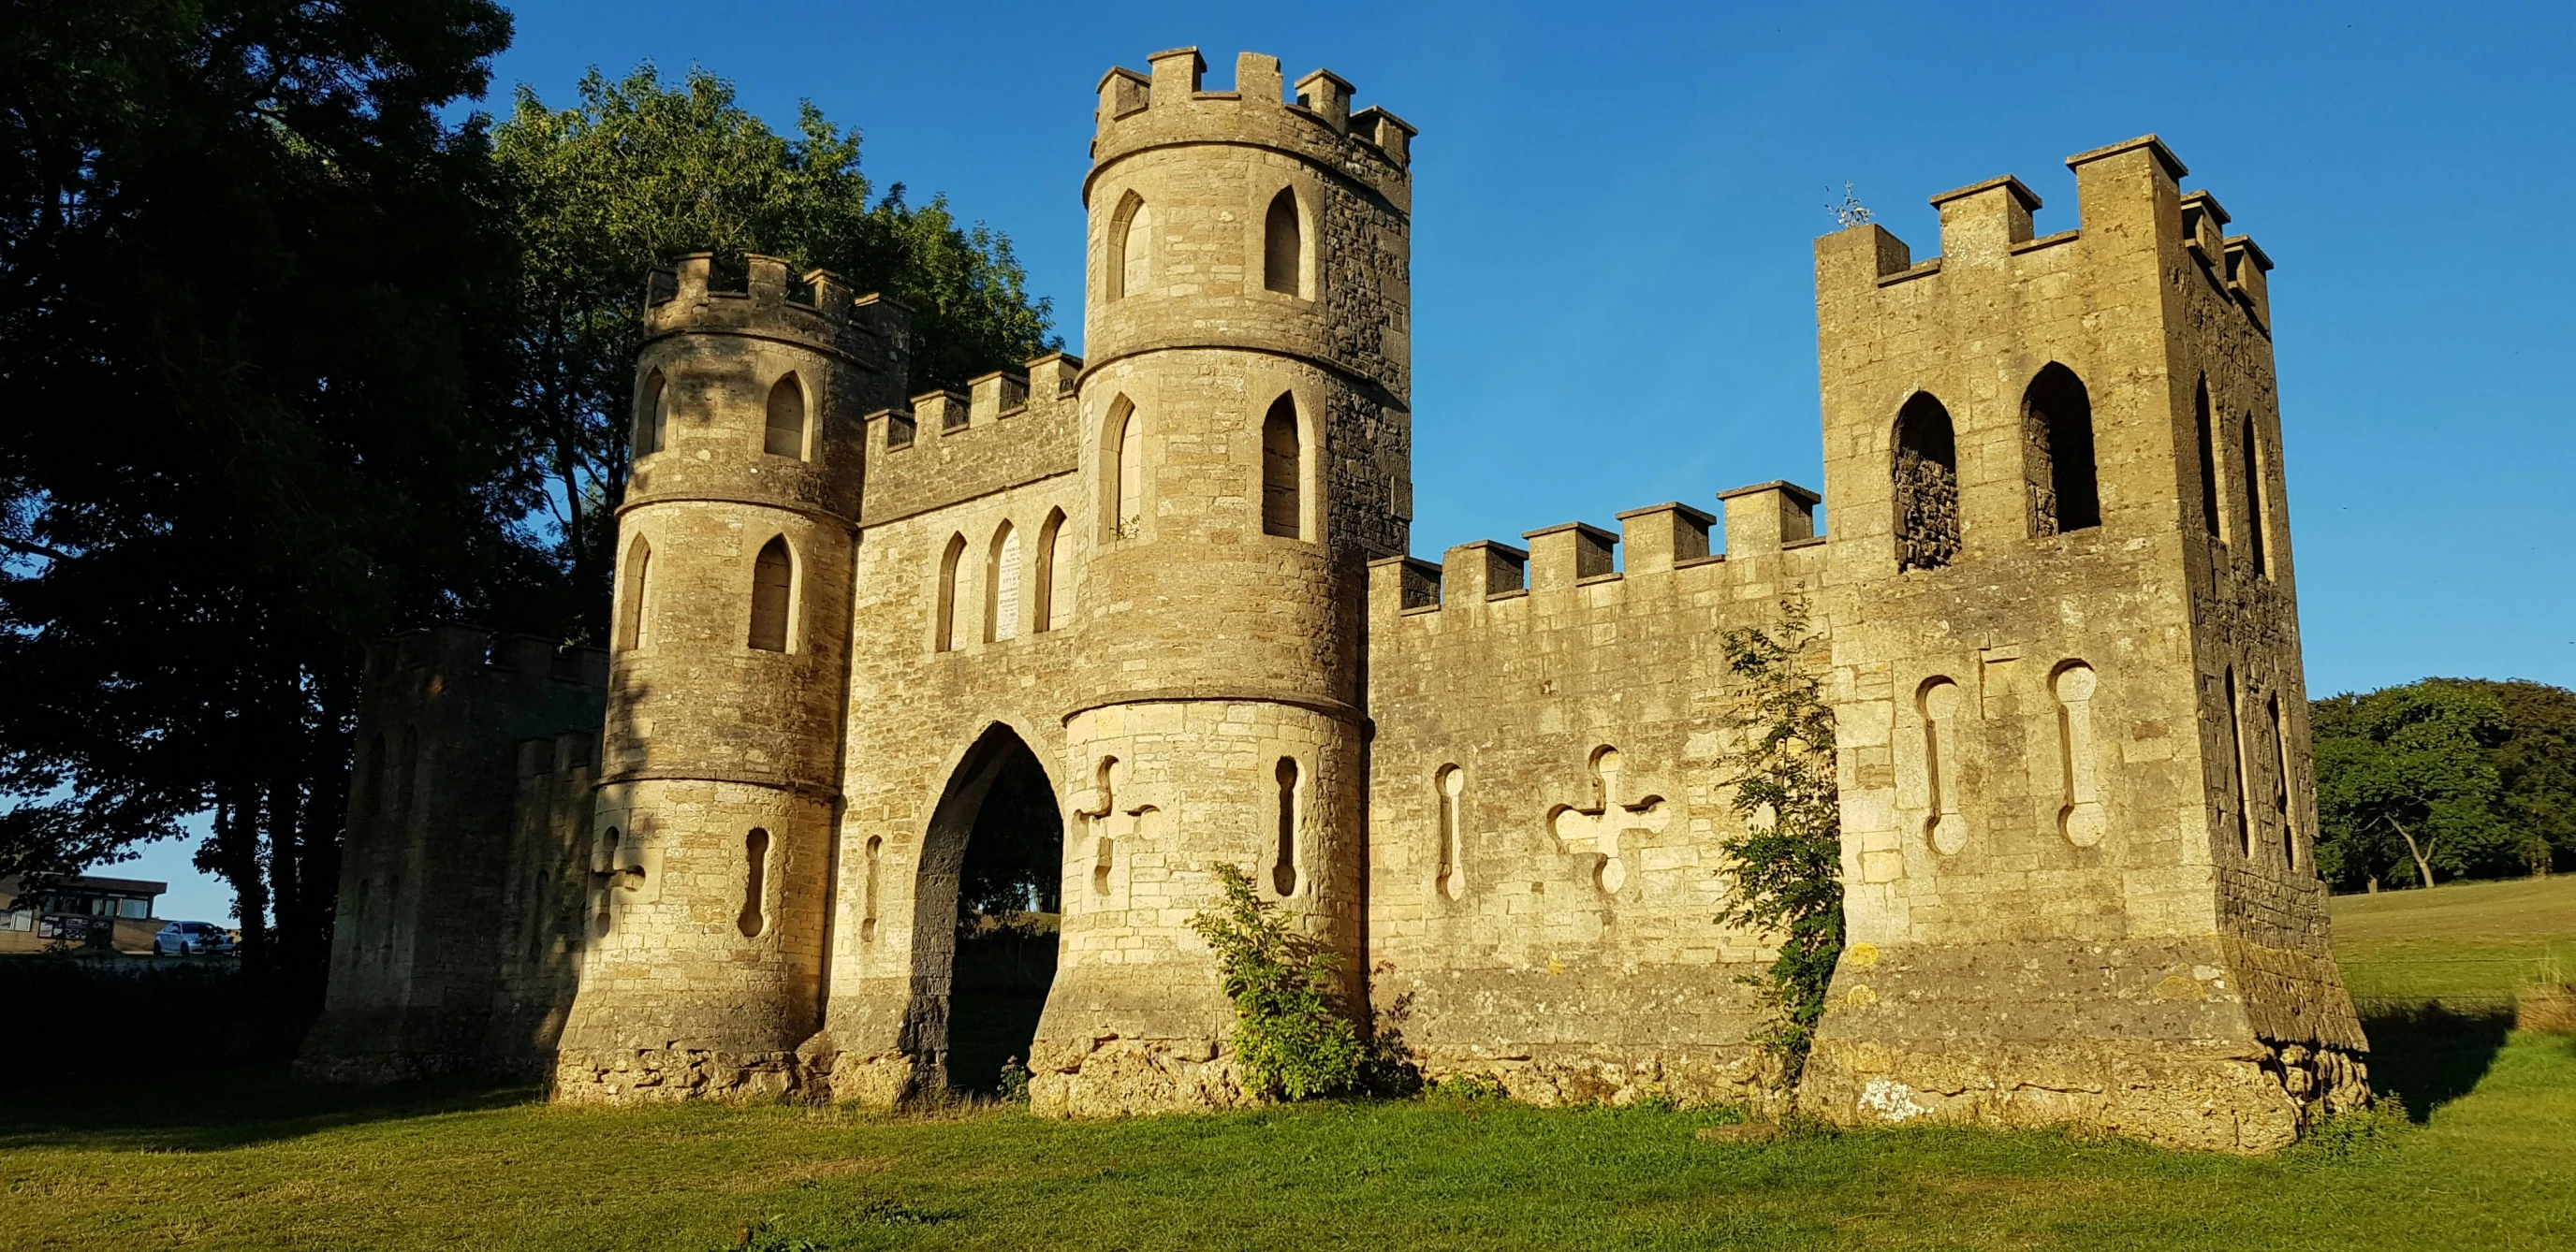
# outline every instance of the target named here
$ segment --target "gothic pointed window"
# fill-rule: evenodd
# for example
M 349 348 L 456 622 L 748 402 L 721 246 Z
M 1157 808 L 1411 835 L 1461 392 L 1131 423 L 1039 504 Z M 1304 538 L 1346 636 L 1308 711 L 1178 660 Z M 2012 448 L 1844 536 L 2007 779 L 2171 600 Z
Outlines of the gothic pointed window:
M 748 644 L 751 649 L 778 652 L 788 651 L 793 584 L 793 561 L 784 537 L 773 537 L 760 551 L 754 563 L 750 627 Z
M 618 646 L 622 650 L 632 650 L 643 646 L 647 641 L 649 571 L 651 555 L 650 544 L 639 535 L 629 548 L 619 598 Z
M 1110 224 L 1107 278 L 1109 299 L 1114 301 L 1145 290 L 1150 286 L 1151 214 L 1141 197 L 1131 190 L 1121 200 Z
M 1262 501 L 1264 534 L 1294 538 L 1302 535 L 1301 484 L 1303 467 L 1300 436 L 1293 397 L 1283 394 L 1273 403 L 1264 422 L 1262 444 L 1263 484 Z
M 808 409 L 805 392 L 794 372 L 781 377 L 771 389 L 767 403 L 764 450 L 767 454 L 802 459 L 806 456 Z
M 967 575 L 966 542 L 962 534 L 952 536 L 946 547 L 939 571 L 935 628 L 935 650 L 944 652 L 958 649 L 963 641 L 961 614 L 964 599 L 962 593 Z
M 1142 512 L 1142 467 L 1143 451 L 1140 421 L 1132 405 L 1122 396 L 1113 407 L 1111 421 L 1116 432 L 1113 445 L 1115 469 L 1111 495 L 1111 536 L 1117 538 L 1134 538 L 1140 533 Z
M 1031 580 L 1035 601 L 1032 619 L 1034 632 L 1056 630 L 1066 623 L 1071 606 L 1070 569 L 1063 547 L 1065 541 L 1064 512 L 1060 509 L 1052 512 L 1042 527 L 1037 544 L 1037 567 Z
M 2098 526 L 2101 519 L 2090 399 L 2080 379 L 2064 365 L 2052 362 L 2041 370 L 2028 387 L 2023 400 L 2023 429 L 2031 534 L 2045 536 Z
M 669 390 L 664 375 L 656 369 L 646 380 L 637 402 L 635 427 L 632 442 L 632 457 L 637 459 L 662 450 L 666 443 L 669 402 Z
M 997 530 L 990 546 L 987 559 L 985 607 L 986 612 L 985 637 L 987 643 L 1017 638 L 1022 594 L 1021 571 L 1021 548 L 1017 530 L 1005 520 Z
M 1945 407 L 1928 392 L 1917 392 L 1903 405 L 1898 418 L 1893 466 L 1896 552 L 1900 571 L 1945 567 L 1955 559 L 1960 549 L 1959 482 L 1953 424 Z
M 1264 282 L 1265 290 L 1299 296 L 1303 292 L 1304 249 L 1302 228 L 1296 197 L 1292 189 L 1283 188 L 1271 201 L 1265 216 Z

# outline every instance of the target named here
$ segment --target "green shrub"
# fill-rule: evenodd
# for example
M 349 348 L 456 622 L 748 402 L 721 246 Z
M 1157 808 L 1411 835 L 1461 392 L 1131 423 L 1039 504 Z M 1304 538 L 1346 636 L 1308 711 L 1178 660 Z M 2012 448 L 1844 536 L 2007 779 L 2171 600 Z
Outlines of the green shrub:
M 1264 1099 L 1298 1100 L 1359 1090 L 1365 1051 L 1353 1020 L 1337 1008 L 1339 957 L 1296 930 L 1277 908 L 1257 895 L 1251 876 L 1232 864 L 1216 863 L 1212 867 L 1221 888 L 1221 900 L 1213 909 L 1192 915 L 1189 923 L 1217 952 L 1223 988 L 1236 1007 L 1237 1021 L 1229 1037 L 1249 1091 Z
M 1810 643 L 1804 606 L 1786 601 L 1777 629 L 1746 628 L 1729 631 L 1721 640 L 1732 673 L 1746 684 L 1751 707 L 1737 725 L 1754 737 L 1743 772 L 1733 782 L 1732 808 L 1745 820 L 1745 832 L 1720 843 L 1735 864 L 1736 900 L 1721 917 L 1723 923 L 1758 927 L 1778 938 L 1779 954 L 1765 979 L 1744 979 L 1761 989 L 1775 1014 L 1771 1026 L 1758 1039 L 1780 1064 L 1783 1090 L 1796 1084 L 1844 941 L 1835 722 L 1802 655 Z

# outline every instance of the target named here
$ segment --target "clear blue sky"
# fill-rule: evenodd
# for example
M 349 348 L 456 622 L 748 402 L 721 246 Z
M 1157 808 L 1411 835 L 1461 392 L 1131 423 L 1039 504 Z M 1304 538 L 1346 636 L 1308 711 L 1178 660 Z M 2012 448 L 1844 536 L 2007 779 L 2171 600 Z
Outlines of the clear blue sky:
M 738 82 L 743 102 L 784 130 L 800 97 L 865 132 L 865 170 L 1009 233 L 1072 350 L 1079 350 L 1083 218 L 1078 200 L 1098 76 L 1165 47 L 1197 44 L 1223 87 L 1239 49 L 1279 55 L 1291 78 L 1322 65 L 1415 125 L 1415 554 L 1671 499 L 1710 506 L 1713 491 L 1766 478 L 1821 479 L 1810 248 L 1845 180 L 1922 257 L 1938 249 L 1929 195 L 2009 171 L 2043 196 L 2042 234 L 2076 224 L 2066 154 L 2157 131 L 2279 264 L 2271 285 L 2310 692 L 2365 689 L 2438 673 L 2576 683 L 2576 324 L 2567 289 L 2576 269 L 2563 212 L 2576 193 L 2576 5 L 2348 5 L 2230 11 L 2225 6 L 1798 6 L 1798 13 L 1732 15 L 1713 6 L 1515 5 L 714 4 L 624 0 L 521 7 L 516 45 L 498 61 L 493 110 L 520 81 L 562 106 L 585 67 L 703 66 Z M 181 875 L 175 846 L 117 872 Z M 164 916 L 223 916 L 229 899 L 216 888 L 204 908 Z

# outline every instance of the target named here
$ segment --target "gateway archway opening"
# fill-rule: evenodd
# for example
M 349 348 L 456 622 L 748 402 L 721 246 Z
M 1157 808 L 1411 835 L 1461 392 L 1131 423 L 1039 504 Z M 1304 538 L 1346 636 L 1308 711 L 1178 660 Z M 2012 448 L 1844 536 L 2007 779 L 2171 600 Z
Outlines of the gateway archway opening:
M 1064 829 L 1052 782 L 1030 747 L 1005 725 L 989 727 L 957 768 L 931 825 L 922 870 L 919 925 L 926 933 L 917 935 L 917 984 L 925 990 L 915 1009 L 918 1043 L 943 1056 L 946 1081 L 953 1089 L 989 1093 L 999 1089 L 1006 1062 L 1026 1064 L 1057 964 Z

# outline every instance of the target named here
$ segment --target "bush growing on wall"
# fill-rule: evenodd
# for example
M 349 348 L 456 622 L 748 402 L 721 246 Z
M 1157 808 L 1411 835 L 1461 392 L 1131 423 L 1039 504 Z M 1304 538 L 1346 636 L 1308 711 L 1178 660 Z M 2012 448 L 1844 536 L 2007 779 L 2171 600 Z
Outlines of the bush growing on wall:
M 1339 957 L 1296 930 L 1275 906 L 1259 897 L 1250 874 L 1222 861 L 1212 866 L 1222 893 L 1215 908 L 1193 915 L 1188 924 L 1217 951 L 1223 989 L 1236 1006 L 1237 1021 L 1230 1038 L 1250 1092 L 1263 1098 L 1295 1100 L 1353 1092 L 1359 1085 L 1364 1051 L 1354 1022 L 1335 1007 Z
M 1751 705 L 1738 727 L 1753 736 L 1741 775 L 1733 779 L 1732 807 L 1745 821 L 1744 833 L 1721 843 L 1736 865 L 1737 899 L 1721 920 L 1728 924 L 1757 926 L 1777 936 L 1780 951 L 1766 978 L 1746 980 L 1762 988 L 1776 1018 L 1760 1041 L 1781 1064 L 1783 1085 L 1794 1085 L 1806 1057 L 1844 939 L 1834 720 L 1800 654 L 1809 642 L 1805 606 L 1786 602 L 1778 627 L 1732 629 L 1721 639 L 1731 672 L 1746 683 Z

